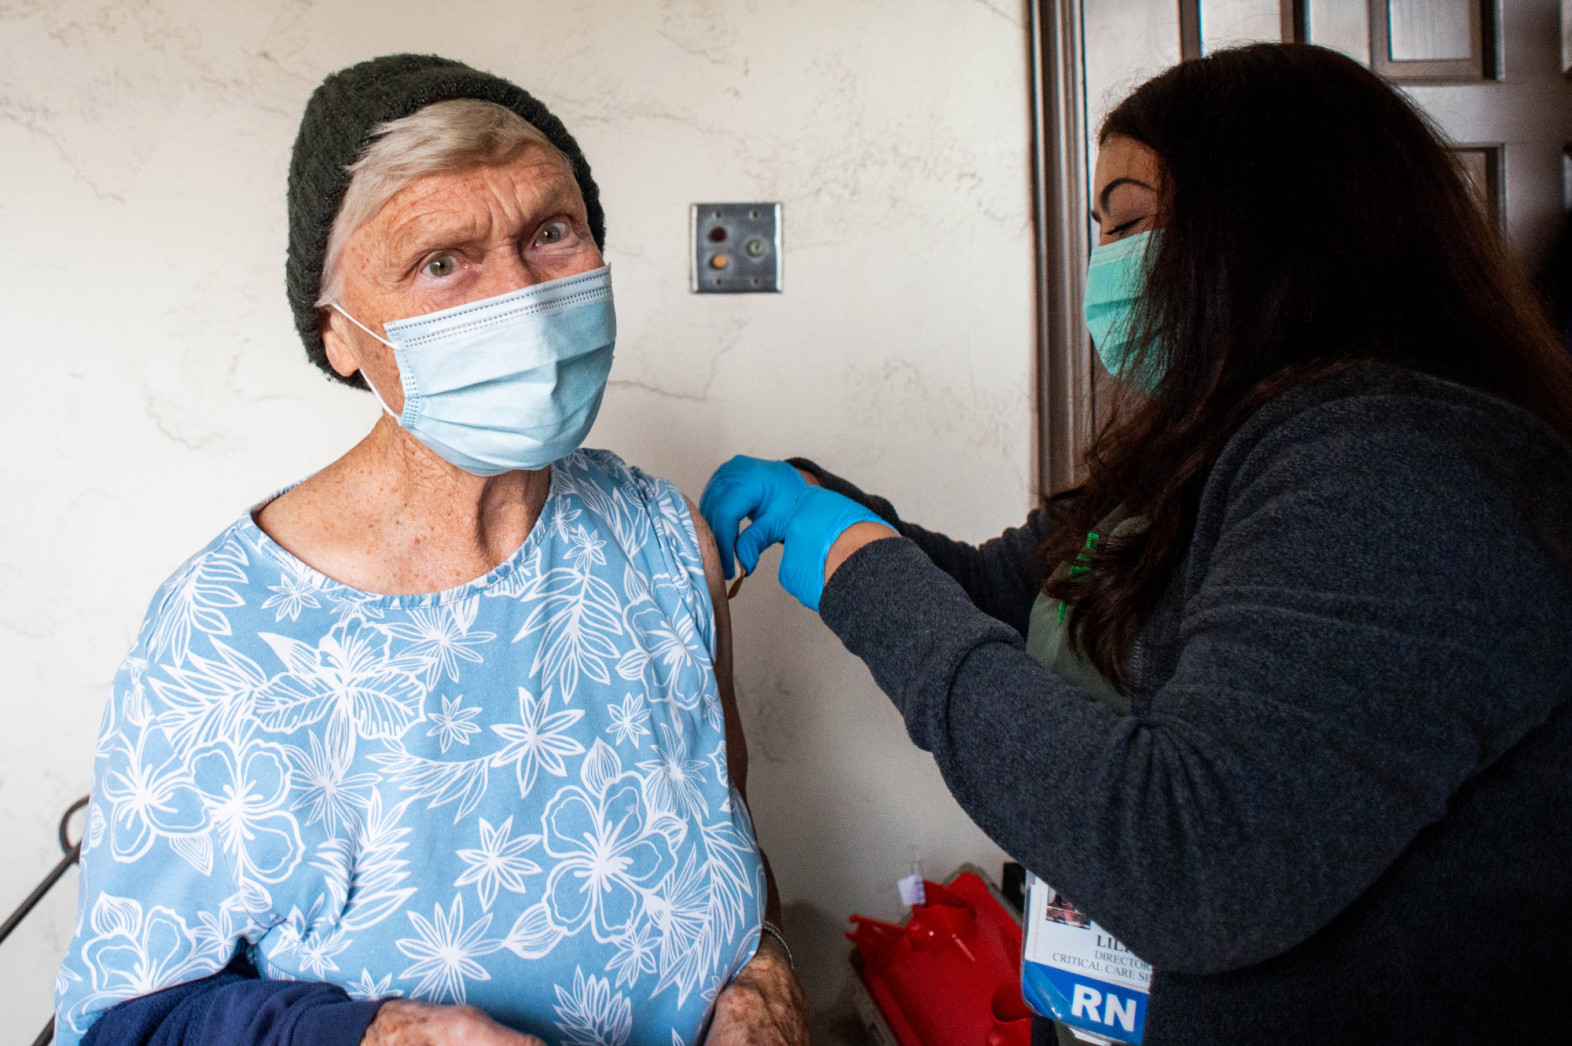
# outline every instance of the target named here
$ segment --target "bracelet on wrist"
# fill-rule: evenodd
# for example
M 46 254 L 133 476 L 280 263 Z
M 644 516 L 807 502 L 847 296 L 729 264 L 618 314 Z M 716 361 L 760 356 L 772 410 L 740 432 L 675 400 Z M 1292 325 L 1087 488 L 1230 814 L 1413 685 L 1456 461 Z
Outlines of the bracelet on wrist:
M 772 937 L 779 943 L 786 954 L 789 967 L 795 972 L 795 964 L 792 952 L 782 930 L 769 920 L 764 920 L 761 925 L 761 941 L 764 934 Z

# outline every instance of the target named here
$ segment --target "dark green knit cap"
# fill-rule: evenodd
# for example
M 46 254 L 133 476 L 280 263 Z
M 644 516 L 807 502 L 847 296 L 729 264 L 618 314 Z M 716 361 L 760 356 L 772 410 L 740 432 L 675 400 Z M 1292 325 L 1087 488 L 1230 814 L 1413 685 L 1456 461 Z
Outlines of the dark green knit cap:
M 311 361 L 333 378 L 356 387 L 366 387 L 358 373 L 346 379 L 331 368 L 318 327 L 316 302 L 320 294 L 324 260 L 331 229 L 352 178 L 346 169 L 360 157 L 377 125 L 406 116 L 439 101 L 467 98 L 493 102 L 510 109 L 540 131 L 568 159 L 585 201 L 589 226 L 597 246 L 604 247 L 604 215 L 588 163 L 572 136 L 544 105 L 516 85 L 453 60 L 431 55 L 398 54 L 378 57 L 333 74 L 316 89 L 307 105 L 293 149 L 288 181 L 289 246 L 286 267 L 286 288 L 296 325 Z

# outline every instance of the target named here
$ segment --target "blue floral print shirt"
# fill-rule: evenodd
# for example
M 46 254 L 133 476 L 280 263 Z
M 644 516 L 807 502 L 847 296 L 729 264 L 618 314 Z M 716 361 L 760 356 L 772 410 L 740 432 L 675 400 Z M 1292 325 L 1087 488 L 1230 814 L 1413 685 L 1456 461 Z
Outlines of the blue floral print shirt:
M 57 980 L 58 1043 L 74 1046 L 96 1017 L 119 1001 L 215 973 L 243 946 L 264 977 L 332 982 L 360 999 L 393 995 L 477 1005 L 502 1022 L 561 1046 L 678 1046 L 698 1040 L 718 991 L 756 949 L 765 899 L 763 867 L 745 807 L 728 780 L 723 717 L 714 669 L 714 618 L 693 521 L 678 490 L 603 451 L 580 451 L 555 464 L 542 515 L 522 546 L 498 568 L 462 587 L 422 596 L 378 596 L 346 587 L 309 568 L 260 532 L 249 511 L 164 583 L 117 678 L 101 731 L 83 851 L 78 928 Z

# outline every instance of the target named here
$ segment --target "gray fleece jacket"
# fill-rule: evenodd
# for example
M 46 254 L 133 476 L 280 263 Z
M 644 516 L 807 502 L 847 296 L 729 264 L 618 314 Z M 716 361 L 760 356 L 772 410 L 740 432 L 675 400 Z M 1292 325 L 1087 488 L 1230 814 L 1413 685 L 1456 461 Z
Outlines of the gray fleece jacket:
M 1528 413 L 1476 391 L 1395 367 L 1375 366 L 1291 391 L 1263 408 L 1231 439 L 1208 478 L 1190 548 L 1132 651 L 1132 711 L 1123 716 L 1044 670 L 1022 648 L 1031 605 L 1043 580 L 1033 555 L 1048 526 L 1043 514 L 977 547 L 901 522 L 891 506 L 806 463 L 825 483 L 878 511 L 906 537 L 863 547 L 826 584 L 820 614 L 900 709 L 913 742 L 931 752 L 958 802 L 991 837 L 1154 965 L 1146 1045 L 1271 1043 L 1572 1041 L 1572 570 L 1551 555 L 1542 534 L 1572 544 L 1572 448 Z

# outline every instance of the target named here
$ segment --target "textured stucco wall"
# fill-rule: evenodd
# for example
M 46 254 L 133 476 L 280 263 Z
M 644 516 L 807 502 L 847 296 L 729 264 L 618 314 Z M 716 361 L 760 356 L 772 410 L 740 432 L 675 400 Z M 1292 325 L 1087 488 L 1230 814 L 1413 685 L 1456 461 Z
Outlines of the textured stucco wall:
M 0 909 L 8 909 L 53 862 L 57 812 L 87 787 L 93 738 L 108 684 L 157 583 L 249 504 L 338 456 L 373 422 L 370 397 L 329 384 L 305 363 L 283 299 L 284 183 L 289 147 L 304 100 L 324 73 L 371 55 L 403 49 L 443 53 L 514 78 L 547 100 L 582 141 L 604 190 L 623 337 L 604 411 L 591 439 L 698 494 L 710 469 L 730 453 L 807 454 L 892 497 L 908 517 L 977 540 L 1021 519 L 1030 501 L 1031 315 L 1024 9 L 1016 0 L 483 0 L 459 5 L 401 0 L 0 0 L 0 303 L 0 403 Z M 969 858 L 995 867 L 1001 855 L 959 811 L 862 666 L 770 579 L 751 582 L 735 604 L 738 688 L 753 753 L 751 792 L 761 836 L 778 872 L 816 1002 L 832 1001 L 841 981 L 840 928 L 848 911 L 895 916 L 894 882 L 918 845 L 932 873 Z M 722 199 L 784 201 L 787 291 L 779 296 L 695 297 L 686 290 L 687 204 Z M 28 1041 L 46 1016 L 53 974 L 74 917 L 74 879 L 0 954 L 0 1046 Z

